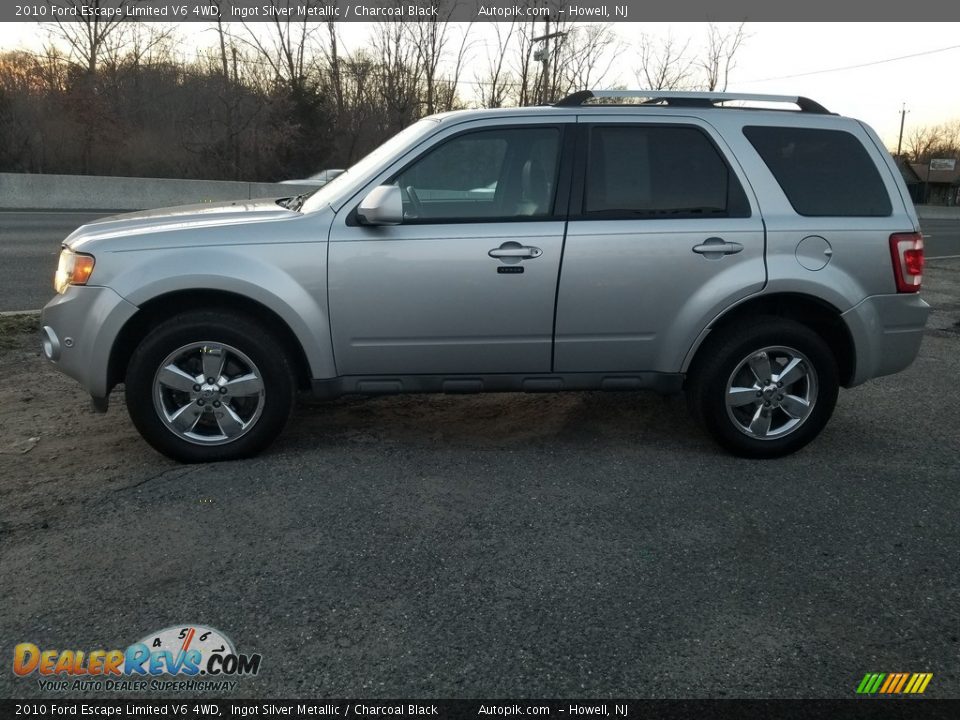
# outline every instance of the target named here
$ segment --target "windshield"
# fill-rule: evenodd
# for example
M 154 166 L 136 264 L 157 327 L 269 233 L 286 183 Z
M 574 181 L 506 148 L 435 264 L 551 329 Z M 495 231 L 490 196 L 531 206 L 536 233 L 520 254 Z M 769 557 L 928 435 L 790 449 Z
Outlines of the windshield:
M 351 185 L 365 180 L 369 174 L 387 160 L 426 135 L 436 127 L 437 120 L 429 119 L 422 119 L 395 135 L 349 168 L 307 196 L 302 206 L 302 212 L 309 212 L 330 203 L 343 192 L 349 189 Z

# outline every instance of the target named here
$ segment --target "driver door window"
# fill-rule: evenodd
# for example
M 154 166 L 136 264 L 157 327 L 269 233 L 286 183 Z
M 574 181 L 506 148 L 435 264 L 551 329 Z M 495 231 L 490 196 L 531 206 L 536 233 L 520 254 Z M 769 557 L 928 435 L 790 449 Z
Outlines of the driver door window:
M 560 138 L 560 130 L 554 127 L 523 127 L 471 132 L 450 139 L 401 172 L 394 181 L 401 189 L 406 223 L 509 220 L 550 217 L 553 213 Z

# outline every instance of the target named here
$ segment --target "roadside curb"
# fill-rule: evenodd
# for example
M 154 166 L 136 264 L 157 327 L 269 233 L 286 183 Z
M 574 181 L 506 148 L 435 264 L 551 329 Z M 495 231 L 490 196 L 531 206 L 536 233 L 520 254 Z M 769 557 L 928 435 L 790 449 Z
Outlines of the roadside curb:
M 0 317 L 10 317 L 17 316 L 34 315 L 38 315 L 42 312 L 39 308 L 34 310 L 3 311 L 0 311 Z

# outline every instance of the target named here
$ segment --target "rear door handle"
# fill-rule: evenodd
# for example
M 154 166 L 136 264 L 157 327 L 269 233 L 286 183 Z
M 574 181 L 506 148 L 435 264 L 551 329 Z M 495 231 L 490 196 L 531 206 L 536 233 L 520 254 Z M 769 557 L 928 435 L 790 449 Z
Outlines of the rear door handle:
M 722 238 L 712 237 L 705 240 L 704 243 L 694 246 L 691 250 L 695 253 L 703 255 L 709 259 L 717 259 L 725 255 L 737 254 L 743 250 L 743 245 L 736 242 L 726 242 Z
M 542 251 L 540 248 L 531 246 L 514 246 L 510 247 L 503 247 L 492 249 L 487 254 L 493 258 L 536 258 L 542 256 Z

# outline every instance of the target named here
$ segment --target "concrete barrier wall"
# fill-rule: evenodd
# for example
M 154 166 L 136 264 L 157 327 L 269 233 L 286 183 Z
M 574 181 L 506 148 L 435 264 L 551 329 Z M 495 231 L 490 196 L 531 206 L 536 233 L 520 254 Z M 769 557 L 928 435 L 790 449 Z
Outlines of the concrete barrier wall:
M 310 190 L 313 186 L 242 182 L 94 176 L 0 173 L 0 209 L 75 210 L 139 210 L 186 204 L 259 198 L 280 197 Z
M 139 210 L 186 204 L 260 198 L 279 197 L 311 190 L 312 186 L 244 182 L 66 175 L 0 173 L 0 209 L 73 210 Z M 918 205 L 917 211 L 920 218 L 937 219 L 960 219 L 960 207 Z

